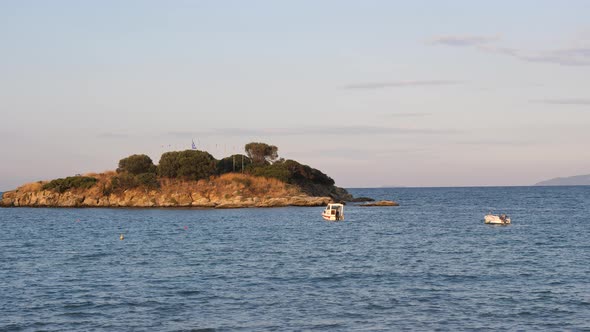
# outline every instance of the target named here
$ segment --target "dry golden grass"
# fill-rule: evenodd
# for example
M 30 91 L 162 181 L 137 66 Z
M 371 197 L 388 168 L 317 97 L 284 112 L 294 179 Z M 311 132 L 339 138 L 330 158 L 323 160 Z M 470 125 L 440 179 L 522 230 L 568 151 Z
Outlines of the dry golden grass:
M 46 182 L 34 182 L 32 183 L 27 183 L 19 187 L 18 188 L 19 191 L 28 192 L 33 192 L 40 191 L 43 184 L 48 183 Z
M 160 178 L 159 180 L 161 187 L 157 190 L 162 194 L 199 193 L 204 196 L 209 196 L 224 197 L 236 195 L 248 197 L 282 197 L 301 194 L 300 189 L 273 178 L 258 177 L 240 173 L 228 173 L 220 176 L 213 176 L 209 178 L 196 181 L 190 181 L 178 179 Z M 87 173 L 83 176 L 93 177 L 97 179 L 97 183 L 89 189 L 82 189 L 74 191 L 86 191 L 88 195 L 101 196 L 111 188 L 111 179 L 118 174 L 114 171 L 106 171 L 102 173 Z M 40 191 L 42 187 L 47 181 L 42 182 L 28 183 L 18 188 L 19 191 L 30 192 Z
M 254 176 L 238 173 L 228 173 L 217 177 L 211 177 L 207 179 L 202 179 L 198 181 L 188 181 L 176 179 L 169 179 L 165 178 L 160 180 L 161 186 L 160 190 L 163 194 L 178 193 L 184 192 L 185 193 L 198 192 L 205 196 L 214 195 L 220 197 L 224 197 L 227 195 L 234 195 L 236 192 L 243 196 L 274 196 L 278 197 L 282 196 L 295 195 L 299 193 L 299 189 L 275 179 Z

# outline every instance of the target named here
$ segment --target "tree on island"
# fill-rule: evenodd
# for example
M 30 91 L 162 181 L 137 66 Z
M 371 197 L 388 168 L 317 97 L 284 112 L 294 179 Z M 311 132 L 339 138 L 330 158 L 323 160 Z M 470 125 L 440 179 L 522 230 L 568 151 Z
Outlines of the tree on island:
M 142 154 L 141 155 L 135 154 L 119 160 L 119 167 L 115 170 L 118 174 L 111 179 L 110 188 L 104 188 L 103 191 L 114 190 L 124 190 L 142 186 L 149 189 L 154 189 L 160 186 L 156 173 L 157 168 L 153 163 L 149 156 Z
M 253 142 L 245 145 L 245 151 L 250 159 L 251 159 L 253 164 L 258 165 L 266 165 L 271 164 L 278 159 L 278 147 L 264 143 L 257 142 Z
M 218 174 L 223 174 L 235 172 L 241 172 L 252 163 L 251 159 L 244 155 L 240 154 L 236 154 L 222 159 L 217 162 L 217 170 Z
M 116 169 L 117 173 L 127 172 L 131 174 L 136 175 L 143 173 L 156 173 L 156 167 L 153 163 L 150 157 L 144 154 L 139 155 L 135 154 L 120 160 L 117 170 Z
M 162 155 L 157 169 L 159 176 L 171 178 L 182 178 L 188 180 L 197 180 L 207 178 L 217 173 L 216 166 L 217 162 L 213 156 L 207 152 L 196 150 L 187 150 L 183 151 L 166 152 Z

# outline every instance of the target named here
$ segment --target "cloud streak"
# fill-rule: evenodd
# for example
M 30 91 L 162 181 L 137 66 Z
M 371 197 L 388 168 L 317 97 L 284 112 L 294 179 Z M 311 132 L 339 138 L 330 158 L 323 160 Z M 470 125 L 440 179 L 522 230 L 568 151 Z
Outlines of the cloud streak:
M 379 158 L 398 157 L 401 155 L 414 155 L 421 154 L 434 150 L 427 148 L 415 148 L 381 149 L 377 150 L 373 149 L 363 149 L 341 148 L 336 148 L 328 150 L 323 149 L 321 150 L 311 150 L 301 151 L 295 154 L 300 157 L 317 158 L 330 158 L 360 161 L 370 161 Z
M 459 141 L 455 143 L 459 145 L 470 146 L 485 146 L 489 147 L 493 146 L 510 147 L 515 147 L 513 148 L 521 147 L 536 146 L 544 144 L 544 142 L 534 141 L 505 140 L 472 140 L 468 141 Z
M 590 99 L 576 98 L 564 98 L 560 99 L 554 99 L 536 100 L 532 102 L 534 102 L 547 104 L 554 105 L 573 105 L 586 106 L 590 106 Z
M 560 49 L 536 51 L 526 51 L 513 48 L 499 47 L 484 45 L 477 48 L 488 53 L 505 55 L 513 57 L 526 62 L 549 63 L 567 66 L 586 66 L 590 65 L 590 48 L 576 48 Z
M 383 117 L 392 118 L 408 118 L 425 117 L 432 116 L 432 113 L 416 112 L 408 112 L 404 113 L 386 113 L 382 114 Z
M 385 135 L 451 135 L 459 133 L 461 131 L 443 129 L 425 128 L 401 128 L 373 126 L 349 126 L 335 127 L 317 127 L 289 128 L 267 128 L 249 129 L 237 128 L 217 129 L 194 132 L 177 131 L 164 133 L 164 136 L 187 139 L 203 136 L 213 136 L 236 137 L 242 136 L 251 137 L 266 137 L 289 136 L 345 136 L 366 135 L 370 136 Z
M 496 37 L 488 36 L 475 36 L 441 36 L 433 38 L 428 42 L 431 44 L 437 44 L 449 46 L 460 47 L 465 47 L 476 46 L 496 41 L 500 38 Z
M 428 44 L 435 45 L 441 45 L 451 47 L 466 47 L 473 48 L 486 53 L 503 55 L 512 57 L 526 62 L 541 63 L 549 63 L 566 66 L 590 66 L 590 47 L 584 46 L 565 48 L 559 48 L 543 50 L 528 50 L 506 47 L 496 44 L 500 41 L 500 37 L 484 36 L 445 36 L 443 37 L 435 37 Z
M 98 138 L 103 139 L 123 139 L 131 137 L 127 134 L 122 133 L 106 132 L 98 135 L 97 136 Z
M 458 81 L 448 80 L 415 80 L 411 81 L 403 81 L 381 82 L 372 82 L 353 84 L 346 85 L 341 88 L 348 90 L 369 90 L 389 88 L 397 88 L 412 87 L 421 86 L 419 87 L 428 86 L 437 86 L 456 85 L 462 83 Z

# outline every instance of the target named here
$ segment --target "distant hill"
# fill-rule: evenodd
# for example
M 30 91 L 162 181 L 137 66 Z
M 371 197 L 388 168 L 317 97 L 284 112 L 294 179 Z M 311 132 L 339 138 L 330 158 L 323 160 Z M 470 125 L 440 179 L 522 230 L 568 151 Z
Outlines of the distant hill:
M 590 174 L 585 175 L 581 175 L 568 177 L 561 177 L 555 178 L 537 183 L 536 186 L 573 186 L 590 185 Z

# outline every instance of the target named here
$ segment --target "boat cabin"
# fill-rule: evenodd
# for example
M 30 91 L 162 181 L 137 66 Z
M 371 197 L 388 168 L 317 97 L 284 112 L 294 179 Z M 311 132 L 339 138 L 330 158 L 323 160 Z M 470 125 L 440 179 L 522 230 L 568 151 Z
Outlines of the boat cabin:
M 331 203 L 333 204 L 328 204 L 324 211 L 322 213 L 322 217 L 326 220 L 335 221 L 344 220 L 344 205 L 339 203 Z

